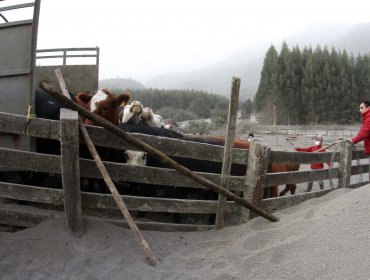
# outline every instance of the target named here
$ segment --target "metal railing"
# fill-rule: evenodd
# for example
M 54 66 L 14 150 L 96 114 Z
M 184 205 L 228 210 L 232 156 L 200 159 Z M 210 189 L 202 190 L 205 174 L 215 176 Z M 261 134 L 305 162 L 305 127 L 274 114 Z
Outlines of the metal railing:
M 67 65 L 67 58 L 96 58 L 95 63 L 97 65 L 99 65 L 99 47 L 94 47 L 96 48 L 69 48 L 47 49 L 41 49 L 37 50 L 37 53 L 36 60 L 45 59 L 53 59 L 57 58 L 62 59 L 62 64 L 63 66 Z M 51 55 L 43 55 L 41 54 L 46 54 L 44 53 L 51 53 Z M 72 53 L 77 53 L 75 52 L 80 52 L 77 54 L 69 54 Z

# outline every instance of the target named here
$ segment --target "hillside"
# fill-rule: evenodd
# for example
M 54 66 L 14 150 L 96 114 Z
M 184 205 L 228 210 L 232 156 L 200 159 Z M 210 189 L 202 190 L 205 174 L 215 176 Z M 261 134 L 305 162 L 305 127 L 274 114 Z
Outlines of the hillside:
M 143 89 L 145 88 L 143 84 L 142 84 L 138 81 L 131 79 L 117 78 L 113 78 L 111 79 L 107 79 L 99 80 L 99 86 L 100 88 L 103 87 L 114 89 Z
M 272 43 L 279 51 L 281 43 L 285 40 L 289 46 L 293 46 L 297 45 L 302 49 L 307 46 L 314 47 L 318 45 L 323 46 L 333 47 L 339 50 L 347 49 L 346 52 L 356 54 L 370 52 L 370 22 L 353 26 L 344 25 L 322 24 L 313 26 L 302 33 L 288 38 L 282 38 L 280 42 L 268 42 L 246 46 L 224 60 L 207 67 L 197 69 L 191 72 L 183 73 L 178 72 L 162 73 L 154 77 L 144 84 L 132 79 L 117 78 L 107 79 L 99 81 L 99 86 L 112 88 L 133 89 L 153 88 L 166 89 L 196 89 L 222 95 L 228 97 L 230 93 L 231 83 L 232 76 L 241 77 L 241 82 L 240 100 L 253 99 L 259 84 L 260 76 L 265 53 Z
M 370 22 L 366 24 L 360 24 L 355 26 L 349 30 L 349 32 L 335 40 L 332 45 L 339 49 L 345 49 L 351 52 L 356 55 L 360 53 L 370 53 Z
M 280 42 L 267 42 L 264 44 L 246 46 L 232 56 L 219 63 L 187 73 L 168 73 L 159 75 L 153 78 L 145 84 L 146 87 L 161 88 L 195 88 L 220 94 L 225 96 L 229 96 L 232 76 L 236 76 L 242 79 L 240 98 L 242 100 L 253 97 L 257 89 L 265 53 L 272 43 L 279 50 L 283 39 L 287 42 L 289 46 L 293 46 L 297 45 L 301 48 L 308 46 L 314 47 L 318 45 L 332 47 L 339 49 L 346 49 L 348 53 L 352 52 L 356 54 L 370 51 L 370 23 L 352 26 L 340 25 L 319 25 L 311 27 L 304 32 L 293 37 L 287 38 L 282 38 Z

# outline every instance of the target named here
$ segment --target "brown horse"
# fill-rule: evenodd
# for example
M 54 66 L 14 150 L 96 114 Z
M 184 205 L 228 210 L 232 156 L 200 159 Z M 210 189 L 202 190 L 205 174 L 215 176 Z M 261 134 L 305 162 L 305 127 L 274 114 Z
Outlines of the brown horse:
M 284 189 L 283 192 L 282 190 L 278 196 L 278 186 L 270 186 L 265 188 L 264 191 L 263 198 L 271 198 L 280 196 L 284 196 L 289 190 L 291 194 L 291 195 L 295 194 L 296 188 L 296 184 L 287 184 Z M 291 164 L 279 164 L 273 163 L 268 165 L 268 173 L 284 172 L 297 171 L 299 170 L 300 166 L 300 164 L 295 164 L 297 163 Z
M 284 196 L 289 190 L 292 195 L 295 194 L 296 188 L 296 184 L 287 184 L 282 192 L 278 193 L 278 186 L 274 186 L 266 187 L 264 190 L 263 198 L 271 198 L 280 196 Z M 217 143 L 224 146 L 225 141 L 225 137 L 221 136 L 209 135 L 196 135 L 198 136 L 190 135 L 184 135 L 184 139 L 192 141 L 196 141 L 200 139 L 204 141 L 208 141 L 211 143 Z M 294 171 L 298 171 L 301 165 L 297 164 L 281 164 L 273 163 L 268 165 L 268 173 L 285 172 Z M 245 149 L 249 149 L 250 142 L 240 138 L 234 138 L 234 148 Z M 241 176 L 245 174 L 246 170 L 246 165 L 238 165 L 238 173 L 233 175 Z

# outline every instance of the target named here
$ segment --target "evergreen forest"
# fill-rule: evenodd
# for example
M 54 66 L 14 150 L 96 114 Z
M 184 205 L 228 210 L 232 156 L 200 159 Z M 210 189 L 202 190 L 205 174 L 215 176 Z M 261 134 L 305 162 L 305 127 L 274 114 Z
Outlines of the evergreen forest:
M 255 110 L 260 113 L 263 123 L 270 124 L 297 125 L 324 124 L 336 123 L 341 124 L 348 124 L 356 122 L 361 119 L 358 109 L 360 100 L 370 99 L 370 59 L 369 54 L 362 54 L 355 57 L 344 51 L 337 51 L 333 48 L 329 51 L 327 47 L 322 48 L 318 45 L 315 50 L 308 46 L 301 51 L 298 46 L 290 49 L 284 41 L 279 54 L 273 45 L 268 49 L 264 60 L 259 87 L 254 99 Z

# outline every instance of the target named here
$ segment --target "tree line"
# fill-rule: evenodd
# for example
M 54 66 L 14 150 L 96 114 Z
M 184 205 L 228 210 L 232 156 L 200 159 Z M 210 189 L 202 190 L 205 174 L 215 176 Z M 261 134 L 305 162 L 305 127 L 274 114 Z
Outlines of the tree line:
M 327 47 L 322 48 L 318 46 L 314 49 L 306 47 L 301 51 L 298 46 L 289 49 L 288 45 L 284 41 L 279 54 L 273 45 L 266 52 L 259 86 L 253 102 L 255 109 L 261 116 L 264 123 L 273 124 L 302 124 L 335 123 L 346 124 L 353 123 L 359 120 L 358 105 L 359 101 L 370 98 L 370 59 L 369 54 L 361 54 L 356 57 L 348 54 L 345 50 L 337 52 L 333 47 L 330 51 Z

